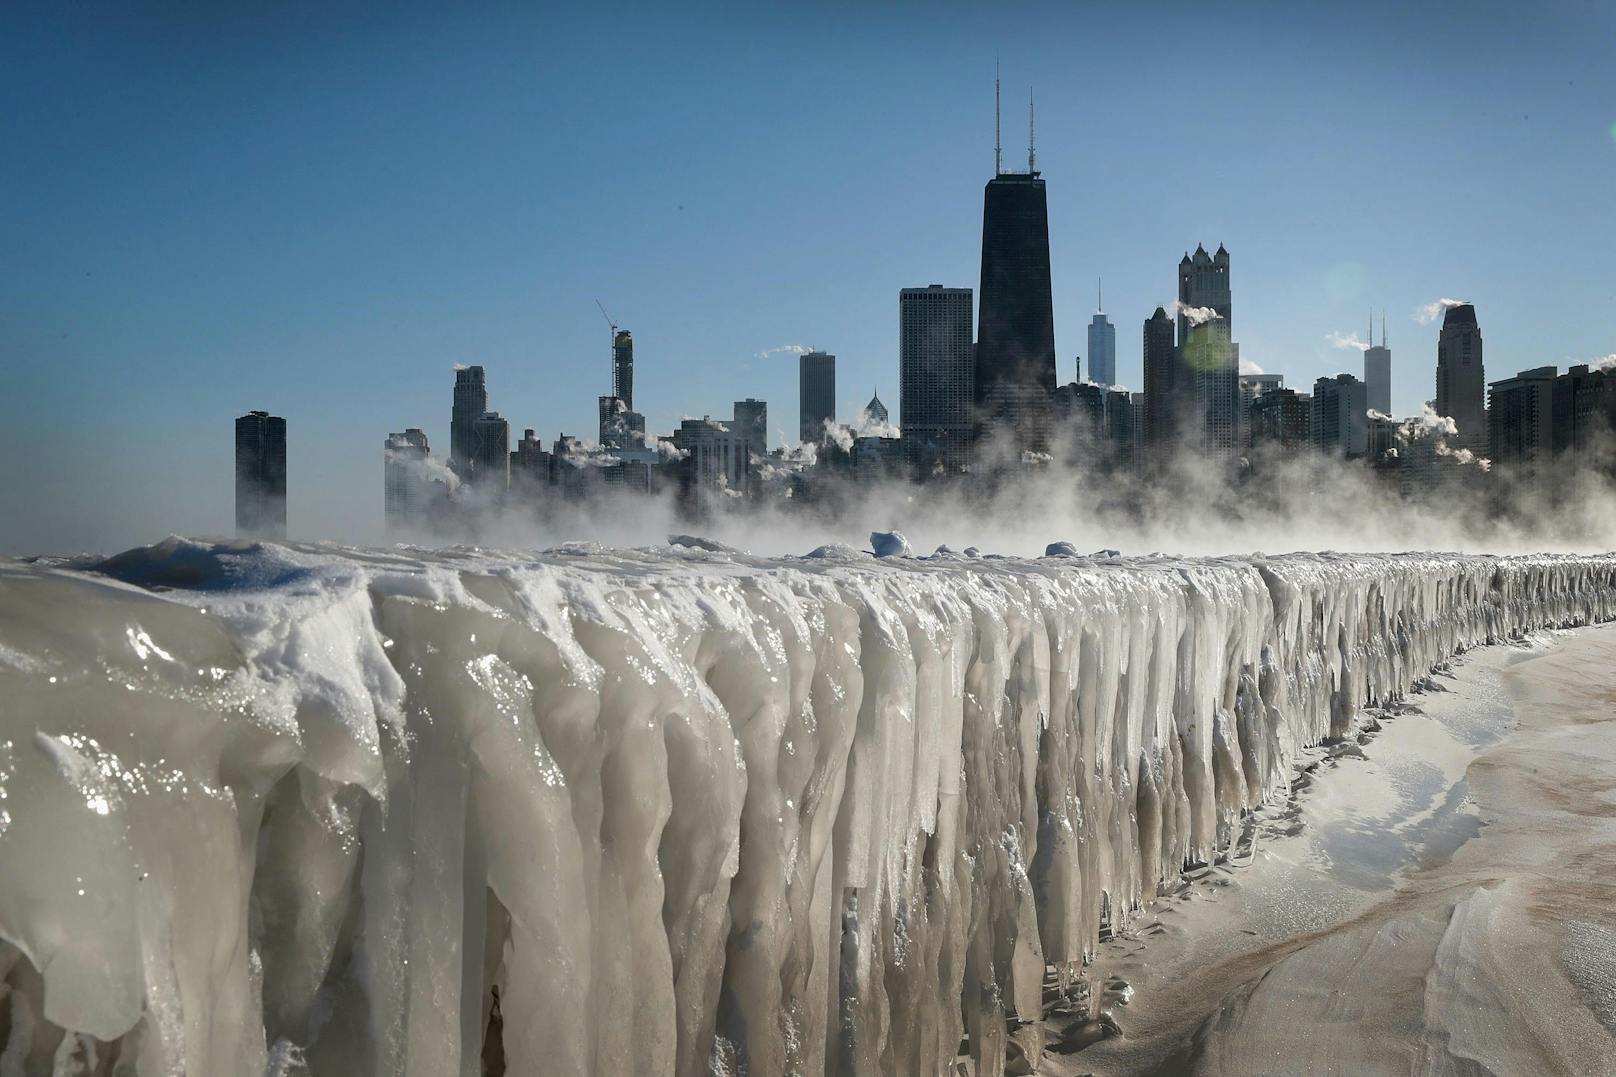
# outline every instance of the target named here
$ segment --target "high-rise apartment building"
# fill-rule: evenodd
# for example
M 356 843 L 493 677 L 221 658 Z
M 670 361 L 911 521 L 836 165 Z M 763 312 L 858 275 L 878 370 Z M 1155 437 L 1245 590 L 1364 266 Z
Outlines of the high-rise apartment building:
M 972 289 L 931 285 L 924 288 L 905 288 L 900 291 L 900 370 L 899 425 L 907 457 L 913 462 L 929 465 L 935 462 L 951 472 L 966 464 L 971 435 L 975 369 L 972 330 Z
M 287 465 L 286 423 L 284 418 L 270 415 L 264 411 L 252 411 L 235 420 L 235 508 L 237 533 L 242 537 L 282 539 L 286 536 Z
M 1521 372 L 1514 377 L 1491 383 L 1487 413 L 1488 431 L 1487 454 L 1495 467 L 1516 468 L 1527 467 L 1553 454 L 1555 440 L 1554 419 L 1554 398 L 1557 368 L 1552 365 Z
M 800 356 L 799 365 L 799 441 L 817 444 L 824 438 L 826 424 L 835 422 L 835 376 L 836 356 L 821 351 L 811 351 Z
M 1435 407 L 1438 413 L 1454 419 L 1458 434 L 1448 439 L 1450 446 L 1468 448 L 1477 453 L 1485 452 L 1487 438 L 1485 384 L 1482 337 L 1473 305 L 1467 303 L 1449 307 L 1445 314 L 1438 345 Z
M 430 450 L 427 435 L 420 428 L 408 428 L 401 432 L 389 433 L 384 443 L 384 519 L 388 531 L 396 531 L 420 524 L 433 500 L 434 485 L 428 465 Z
M 1333 378 L 1319 378 L 1315 383 L 1312 403 L 1311 432 L 1314 446 L 1322 452 L 1354 458 L 1364 456 L 1368 450 L 1367 396 L 1365 384 L 1351 374 L 1343 373 Z
M 473 458 L 473 426 L 488 410 L 488 398 L 484 369 L 481 365 L 456 368 L 451 423 L 450 464 L 458 470 L 465 472 Z
M 1253 398 L 1248 415 L 1251 448 L 1257 453 L 1265 449 L 1290 452 L 1304 448 L 1311 444 L 1312 397 L 1282 387 L 1269 390 Z
M 471 441 L 469 462 L 471 480 L 480 487 L 504 491 L 509 485 L 510 442 L 508 422 L 497 413 L 490 411 L 478 417 L 471 425 Z

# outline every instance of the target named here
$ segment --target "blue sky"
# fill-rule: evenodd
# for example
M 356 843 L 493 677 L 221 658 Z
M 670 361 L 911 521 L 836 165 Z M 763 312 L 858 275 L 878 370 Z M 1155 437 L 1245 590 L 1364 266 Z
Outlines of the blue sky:
M 1003 62 L 1007 162 L 1024 161 L 1026 86 L 1036 85 L 1040 167 L 1048 182 L 1061 378 L 1085 345 L 1098 274 L 1118 333 L 1118 378 L 1138 387 L 1142 319 L 1173 295 L 1175 262 L 1186 249 L 1225 242 L 1233 256 L 1234 334 L 1247 358 L 1301 386 L 1360 363 L 1327 336 L 1365 331 L 1370 306 L 1389 311 L 1396 411 L 1411 412 L 1432 395 L 1436 326 L 1416 323 L 1414 310 L 1444 295 L 1476 303 L 1490 377 L 1616 353 L 1616 72 L 1612 5 L 1366 5 L 1326 12 L 1308 5 L 1120 6 L 891 4 L 486 7 L 476 13 L 401 6 L 7 4 L 0 21 L 0 374 L 0 551 L 111 550 L 173 533 L 224 534 L 232 529 L 231 420 L 257 406 L 289 419 L 292 532 L 372 540 L 381 532 L 381 443 L 387 431 L 420 425 L 446 450 L 453 362 L 485 365 L 493 404 L 516 429 L 591 434 L 595 397 L 609 386 L 609 339 L 595 299 L 637 338 L 637 402 L 657 431 L 751 395 L 768 400 L 773 430 L 796 428 L 796 359 L 759 352 L 793 343 L 836 352 L 840 408 L 846 418 L 877 388 L 897 415 L 897 290 L 917 284 L 977 285 L 982 184 L 991 176 L 994 56 Z

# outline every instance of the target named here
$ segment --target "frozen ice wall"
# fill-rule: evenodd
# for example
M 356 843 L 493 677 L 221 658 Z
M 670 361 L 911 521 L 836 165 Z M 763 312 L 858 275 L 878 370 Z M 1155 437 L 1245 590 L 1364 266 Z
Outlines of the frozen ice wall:
M 1297 747 L 1351 730 L 1358 706 L 1397 696 L 1435 663 L 1468 646 L 1616 616 L 1616 558 L 1302 555 L 1213 560 L 884 558 L 832 547 L 802 559 L 762 560 L 719 549 L 564 549 L 531 556 L 170 542 L 94 565 L 0 564 L 0 1073 L 471 1076 L 503 1064 L 511 1074 L 941 1074 L 967 1038 L 981 1074 L 1001 1072 L 1007 1017 L 1036 1017 L 1046 962 L 1075 976 L 1102 923 L 1132 916 L 1189 862 L 1216 856 L 1245 809 L 1284 791 Z

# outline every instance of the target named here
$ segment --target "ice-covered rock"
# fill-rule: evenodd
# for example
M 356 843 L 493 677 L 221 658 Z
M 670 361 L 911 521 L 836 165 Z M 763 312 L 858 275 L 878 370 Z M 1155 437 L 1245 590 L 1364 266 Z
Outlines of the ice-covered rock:
M 1047 544 L 1044 557 L 1078 557 L 1078 551 L 1074 544 L 1066 541 L 1058 541 Z
M 0 560 L 0 960 L 8 1033 L 30 1060 L 95 1056 L 93 1071 L 134 1075 L 475 1074 L 485 1054 L 514 1074 L 947 1073 L 966 1033 L 980 1072 L 999 1072 L 1016 1022 L 1039 1017 L 1046 962 L 1070 974 L 1094 948 L 1106 908 L 1115 931 L 1230 842 L 1242 811 L 1286 790 L 1298 748 L 1352 732 L 1361 706 L 1389 701 L 1466 647 L 1616 616 L 1616 558 L 1302 555 L 1206 560 L 759 558 L 737 552 L 707 559 L 664 547 L 516 555 L 173 542 L 106 561 L 102 571 Z M 1045 1047 L 1065 1051 L 1110 1031 L 1094 1023 Z
M 908 557 L 914 554 L 904 535 L 899 530 L 889 532 L 872 532 L 870 538 L 872 549 L 876 557 Z

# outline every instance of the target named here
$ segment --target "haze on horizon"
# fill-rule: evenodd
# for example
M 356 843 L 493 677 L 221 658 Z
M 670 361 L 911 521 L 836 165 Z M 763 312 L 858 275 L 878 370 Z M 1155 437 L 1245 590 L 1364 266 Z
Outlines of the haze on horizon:
M 445 449 L 454 362 L 486 366 L 492 404 L 518 429 L 589 434 L 608 370 L 608 335 L 594 301 L 635 334 L 639 404 L 654 431 L 749 396 L 769 401 L 771 429 L 794 430 L 798 396 L 790 343 L 835 351 L 843 419 L 878 390 L 897 414 L 897 289 L 930 283 L 977 287 L 982 185 L 992 174 L 992 71 L 996 53 L 1004 68 L 1006 161 L 1023 154 L 1025 87 L 1037 87 L 1039 166 L 1049 184 L 1058 372 L 1069 381 L 1101 275 L 1118 337 L 1118 379 L 1139 387 L 1139 323 L 1171 294 L 1181 252 L 1224 242 L 1232 253 L 1242 356 L 1302 387 L 1360 362 L 1345 336 L 1365 333 L 1370 307 L 1389 311 L 1394 411 L 1407 415 L 1431 396 L 1437 329 L 1418 310 L 1445 295 L 1476 303 L 1491 381 L 1537 365 L 1589 362 L 1616 351 L 1616 290 L 1605 257 L 1616 241 L 1616 79 L 1606 57 L 1616 11 L 1568 4 L 1530 12 L 1496 3 L 1420 13 L 1380 4 L 1334 14 L 1267 5 L 1213 13 L 1187 5 L 1125 14 L 1029 4 L 1010 13 L 903 4 L 873 14 L 835 4 L 791 13 L 738 7 L 677 14 L 627 7 L 584 14 L 515 8 L 469 15 L 356 8 L 335 12 L 20 7 L 0 12 L 0 83 L 13 107 L 0 116 L 0 362 L 1 552 L 67 553 L 232 530 L 231 420 L 260 406 L 288 418 L 291 528 L 294 537 L 380 538 L 381 445 L 387 431 L 421 425 Z

